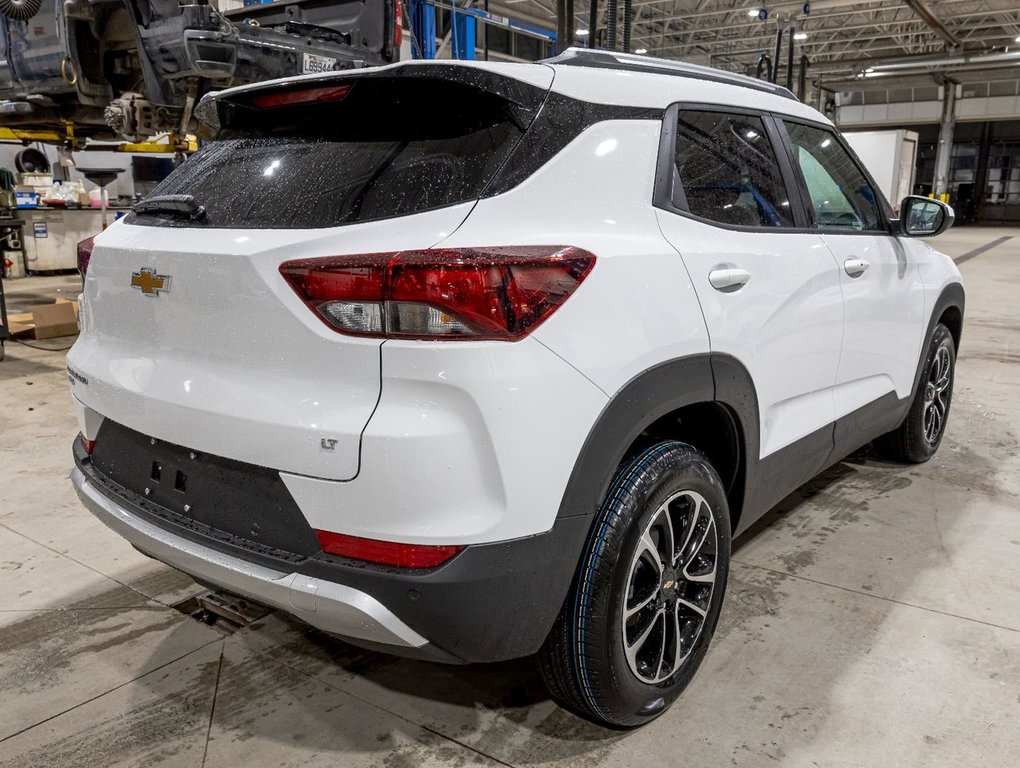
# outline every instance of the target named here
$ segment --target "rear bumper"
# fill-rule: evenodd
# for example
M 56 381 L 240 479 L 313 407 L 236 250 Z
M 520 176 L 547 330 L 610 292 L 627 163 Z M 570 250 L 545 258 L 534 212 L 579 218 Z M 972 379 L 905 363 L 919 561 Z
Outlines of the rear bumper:
M 103 493 L 76 467 L 72 473 L 72 481 L 82 502 L 101 521 L 146 554 L 196 578 L 293 614 L 307 623 L 324 631 L 368 642 L 406 648 L 422 648 L 428 641 L 402 622 L 373 597 L 350 587 L 293 572 L 278 571 L 213 549 L 154 525 Z
M 76 439 L 72 480 L 84 505 L 103 522 L 144 553 L 204 582 L 290 613 L 306 623 L 359 645 L 397 655 L 450 663 L 492 662 L 531 655 L 540 649 L 568 593 L 591 522 L 591 515 L 559 518 L 549 533 L 492 544 L 472 545 L 438 568 L 426 570 L 388 568 L 322 554 L 304 555 L 281 551 L 199 524 L 118 485 L 99 472 Z

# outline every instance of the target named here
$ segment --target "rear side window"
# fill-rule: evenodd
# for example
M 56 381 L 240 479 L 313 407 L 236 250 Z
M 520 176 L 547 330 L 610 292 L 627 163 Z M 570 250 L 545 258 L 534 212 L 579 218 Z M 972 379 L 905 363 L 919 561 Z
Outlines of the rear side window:
M 833 231 L 879 231 L 883 229 L 876 193 L 864 174 L 832 133 L 826 130 L 801 124 L 786 122 L 785 126 L 802 173 L 814 213 L 816 224 L 819 229 Z
M 219 137 L 194 154 L 152 192 L 152 196 L 189 195 L 206 210 L 204 217 L 191 221 L 158 214 L 134 214 L 135 223 L 236 228 L 322 228 L 407 215 L 477 199 L 530 125 L 539 101 L 531 105 L 462 83 L 439 80 L 363 78 L 354 82 L 343 98 L 332 102 L 315 101 L 270 109 L 241 104 L 227 104 L 230 121 Z
M 788 194 L 776 156 L 761 117 L 710 111 L 680 110 L 678 118 L 675 161 L 687 208 L 694 215 L 727 225 L 759 227 L 794 227 Z

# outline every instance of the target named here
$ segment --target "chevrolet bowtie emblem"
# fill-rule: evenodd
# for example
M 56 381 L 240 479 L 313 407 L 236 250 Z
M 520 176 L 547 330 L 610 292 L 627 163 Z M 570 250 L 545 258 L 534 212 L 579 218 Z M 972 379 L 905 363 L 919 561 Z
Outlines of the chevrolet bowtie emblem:
M 141 268 L 139 271 L 132 274 L 130 285 L 141 290 L 145 295 L 154 297 L 159 295 L 160 292 L 169 292 L 170 288 L 171 278 L 169 275 L 160 275 L 152 268 Z

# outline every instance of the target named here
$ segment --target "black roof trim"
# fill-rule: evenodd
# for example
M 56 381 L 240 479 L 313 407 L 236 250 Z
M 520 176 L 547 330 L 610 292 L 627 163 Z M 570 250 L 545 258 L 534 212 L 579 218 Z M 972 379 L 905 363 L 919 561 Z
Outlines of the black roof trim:
M 538 63 L 557 65 L 578 66 L 667 75 L 720 83 L 738 86 L 773 94 L 799 102 L 796 96 L 789 90 L 781 86 L 740 74 L 689 63 L 616 52 L 579 48 L 570 48 L 558 56 L 542 60 Z

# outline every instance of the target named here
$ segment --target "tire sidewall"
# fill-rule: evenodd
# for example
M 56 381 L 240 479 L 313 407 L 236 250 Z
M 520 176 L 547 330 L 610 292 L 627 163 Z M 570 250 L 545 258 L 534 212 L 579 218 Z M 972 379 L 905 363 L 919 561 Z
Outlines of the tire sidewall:
M 912 408 L 911 420 L 913 428 L 910 438 L 911 450 L 919 461 L 924 461 L 932 457 L 938 449 L 945 434 L 951 410 L 955 378 L 956 351 L 952 336 L 948 328 L 940 322 L 933 332 L 918 388 Z M 948 349 L 950 360 L 950 381 L 946 393 L 946 409 L 941 429 L 934 443 L 929 443 L 925 435 L 924 422 L 924 407 L 925 391 L 939 349 L 944 347 Z
M 651 720 L 667 708 L 684 690 L 695 674 L 708 648 L 717 623 L 725 593 L 729 565 L 730 537 L 729 511 L 725 491 L 715 471 L 702 455 L 684 444 L 675 443 L 673 448 L 659 457 L 626 488 L 615 482 L 603 506 L 602 517 L 616 515 L 623 534 L 611 538 L 595 557 L 613 562 L 609 589 L 592 590 L 588 611 L 576 613 L 578 631 L 585 633 L 596 632 L 600 641 L 594 658 L 587 659 L 588 663 L 599 668 L 614 688 L 613 701 L 593 690 L 582 668 L 582 687 L 590 704 L 610 722 L 633 725 Z M 704 497 L 712 512 L 718 538 L 717 577 L 707 616 L 701 634 L 686 661 L 669 679 L 656 684 L 643 683 L 632 671 L 625 655 L 622 622 L 630 565 L 645 527 L 664 501 L 682 489 L 693 491 Z M 648 455 L 647 451 L 627 466 L 632 469 Z M 582 583 L 579 595 L 585 594 Z

